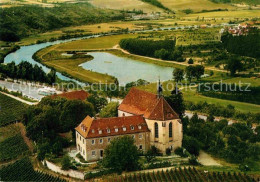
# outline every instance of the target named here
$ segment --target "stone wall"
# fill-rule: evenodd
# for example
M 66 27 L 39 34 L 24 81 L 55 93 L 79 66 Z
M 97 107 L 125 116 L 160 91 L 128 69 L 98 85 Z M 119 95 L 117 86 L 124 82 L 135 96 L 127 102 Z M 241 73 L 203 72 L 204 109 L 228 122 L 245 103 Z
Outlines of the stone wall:
M 70 176 L 70 177 L 79 179 L 84 180 L 84 173 L 82 172 L 77 171 L 73 170 L 70 170 L 72 169 L 66 171 L 61 169 L 62 168 L 58 166 L 53 163 L 52 163 L 48 161 L 46 159 L 44 163 L 43 161 L 43 164 L 46 163 L 46 167 L 51 170 L 55 172 L 66 176 Z

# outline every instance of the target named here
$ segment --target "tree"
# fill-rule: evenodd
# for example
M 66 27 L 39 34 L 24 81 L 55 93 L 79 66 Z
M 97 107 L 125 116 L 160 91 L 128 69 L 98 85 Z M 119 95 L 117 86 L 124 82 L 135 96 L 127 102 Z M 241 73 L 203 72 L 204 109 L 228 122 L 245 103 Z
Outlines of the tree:
M 191 81 L 194 76 L 194 71 L 195 71 L 193 66 L 189 66 L 187 67 L 186 67 L 185 71 L 187 80 L 190 82 L 191 82 Z
M 197 65 L 194 67 L 193 76 L 196 77 L 197 80 L 199 80 L 204 73 L 204 66 L 200 65 Z
M 87 116 L 93 116 L 95 115 L 94 106 L 90 103 L 86 101 L 74 100 L 68 100 L 64 105 L 63 110 L 60 117 L 60 120 L 63 132 L 67 132 L 71 130 L 75 131 L 74 130 L 74 128 Z
M 241 64 L 241 60 L 236 57 L 230 57 L 227 62 L 227 66 L 226 67 L 229 72 L 230 70 L 230 75 L 233 76 L 235 75 L 237 71 L 241 71 L 243 67 L 242 62 Z
M 108 103 L 107 99 L 104 97 L 99 96 L 95 93 L 93 94 L 91 94 L 87 99 L 88 102 L 92 103 L 95 109 L 96 113 L 99 113 L 101 109 L 105 107 Z
M 152 145 L 145 155 L 145 157 L 147 161 L 147 162 L 151 162 L 155 157 L 160 155 L 160 150 L 153 145 Z
M 154 54 L 155 57 L 158 58 L 165 60 L 169 58 L 169 52 L 165 49 L 159 49 L 161 50 L 156 50 Z
M 117 102 L 110 102 L 108 105 L 103 108 L 100 112 L 100 117 L 104 118 L 113 117 L 117 117 L 118 113 L 117 107 L 118 109 L 119 103 Z
M 174 89 L 171 93 L 171 95 L 164 98 L 166 99 L 166 100 L 172 108 L 179 116 L 181 118 L 182 118 L 185 112 L 185 106 L 182 93 L 176 89 Z
M 132 137 L 128 136 L 124 136 L 115 139 L 111 141 L 111 144 L 107 146 L 106 150 L 105 148 L 105 153 L 103 161 L 103 165 L 106 167 L 110 168 L 120 173 L 120 172 L 125 171 L 131 171 L 139 169 L 140 165 L 138 161 L 139 159 L 139 152 L 136 146 Z
M 70 158 L 68 155 L 65 155 L 62 159 L 62 163 L 61 161 L 62 165 L 62 169 L 65 170 L 69 170 L 72 165 Z
M 207 118 L 207 122 L 214 122 L 215 118 L 213 114 L 210 114 Z
M 192 58 L 191 57 L 188 61 L 188 64 L 193 64 L 194 62 Z
M 173 75 L 174 79 L 177 83 L 182 81 L 184 77 L 184 70 L 182 69 L 177 68 L 173 70 Z
M 199 155 L 200 145 L 198 141 L 194 138 L 190 136 L 184 135 L 183 138 L 182 145 L 189 153 L 194 155 L 197 156 Z

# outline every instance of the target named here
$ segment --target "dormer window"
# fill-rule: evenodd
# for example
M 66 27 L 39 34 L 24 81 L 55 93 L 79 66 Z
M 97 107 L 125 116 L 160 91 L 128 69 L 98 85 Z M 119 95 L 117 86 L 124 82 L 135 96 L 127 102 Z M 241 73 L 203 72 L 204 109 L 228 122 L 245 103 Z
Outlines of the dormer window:
M 107 132 L 108 133 L 110 133 L 110 129 L 108 127 Z
M 115 128 L 115 132 L 118 132 L 118 128 Z
M 102 130 L 99 130 L 99 134 L 102 134 Z
M 138 127 L 139 130 L 143 128 L 142 127 L 140 124 Z
M 134 130 L 134 126 L 131 126 L 131 130 Z
M 126 131 L 126 127 L 123 127 L 123 131 Z
M 92 129 L 92 133 L 95 133 L 95 131 L 96 130 Z

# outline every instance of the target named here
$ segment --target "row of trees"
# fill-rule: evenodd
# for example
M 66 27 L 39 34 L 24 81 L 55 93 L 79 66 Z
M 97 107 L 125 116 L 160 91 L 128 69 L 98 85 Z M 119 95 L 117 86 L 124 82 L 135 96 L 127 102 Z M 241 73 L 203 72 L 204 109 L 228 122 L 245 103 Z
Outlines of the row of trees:
M 147 40 L 135 38 L 130 38 L 132 39 L 122 39 L 119 44 L 122 48 L 127 50 L 131 53 L 132 53 L 145 56 L 155 57 L 161 54 L 161 55 L 165 54 L 166 51 L 170 51 L 168 52 L 174 51 L 175 45 L 175 40 L 160 40 L 156 41 L 152 40 Z
M 47 75 L 43 70 L 41 66 L 40 68 L 36 63 L 34 66 L 30 63 L 26 61 L 23 61 L 17 65 L 13 62 L 6 64 L 7 65 L 1 64 L 0 67 L 0 73 L 4 74 L 4 75 L 13 79 L 19 79 L 31 81 L 36 81 L 50 84 L 55 83 L 56 79 L 56 71 L 52 69 Z
M 222 35 L 221 40 L 224 46 L 229 52 L 243 56 L 247 56 L 257 58 L 259 59 L 260 57 L 260 51 L 259 53 L 260 47 L 260 31 L 257 29 L 252 28 L 252 29 L 249 30 L 249 34 L 248 35 L 236 36 L 231 35 L 233 34 L 226 33 Z
M 173 76 L 174 80 L 178 83 L 182 81 L 184 78 L 185 75 L 187 79 L 190 83 L 194 77 L 195 78 L 198 80 L 200 79 L 203 74 L 204 76 L 204 66 L 200 65 L 195 65 L 197 66 L 187 66 L 185 70 L 177 68 L 175 68 L 173 72 Z

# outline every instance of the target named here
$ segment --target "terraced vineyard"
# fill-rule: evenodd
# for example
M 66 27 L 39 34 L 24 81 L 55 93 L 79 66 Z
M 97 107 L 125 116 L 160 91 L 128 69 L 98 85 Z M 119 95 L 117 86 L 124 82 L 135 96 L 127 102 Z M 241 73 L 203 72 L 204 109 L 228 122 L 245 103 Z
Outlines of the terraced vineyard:
M 0 162 L 9 160 L 14 159 L 29 152 L 28 147 L 24 141 L 20 133 L 19 133 L 14 136 L 8 138 L 1 142 L 0 143 Z
M 232 182 L 230 181 L 239 182 L 241 181 L 246 182 L 251 182 L 256 181 L 256 180 L 245 174 L 238 173 L 222 172 L 209 172 L 205 173 L 204 171 L 199 170 L 195 168 L 189 168 L 177 168 L 169 170 L 145 173 L 135 173 L 131 175 L 121 176 L 120 176 L 116 178 L 111 178 L 104 181 L 111 181 L 129 182 L 133 181 L 148 182 L 157 182 L 155 181 L 162 182 L 160 181 L 169 182 L 173 181 L 182 182 L 206 182 L 210 181 L 212 182 L 227 181 Z
M 21 118 L 25 110 L 26 106 L 26 105 L 16 100 L 5 95 L 0 93 L 0 127 L 16 121 L 19 121 Z
M 0 177 L 1 181 L 50 181 L 54 182 L 65 181 L 65 180 L 40 172 L 34 170 L 29 158 L 24 158 L 12 164 L 4 167 L 0 169 Z

